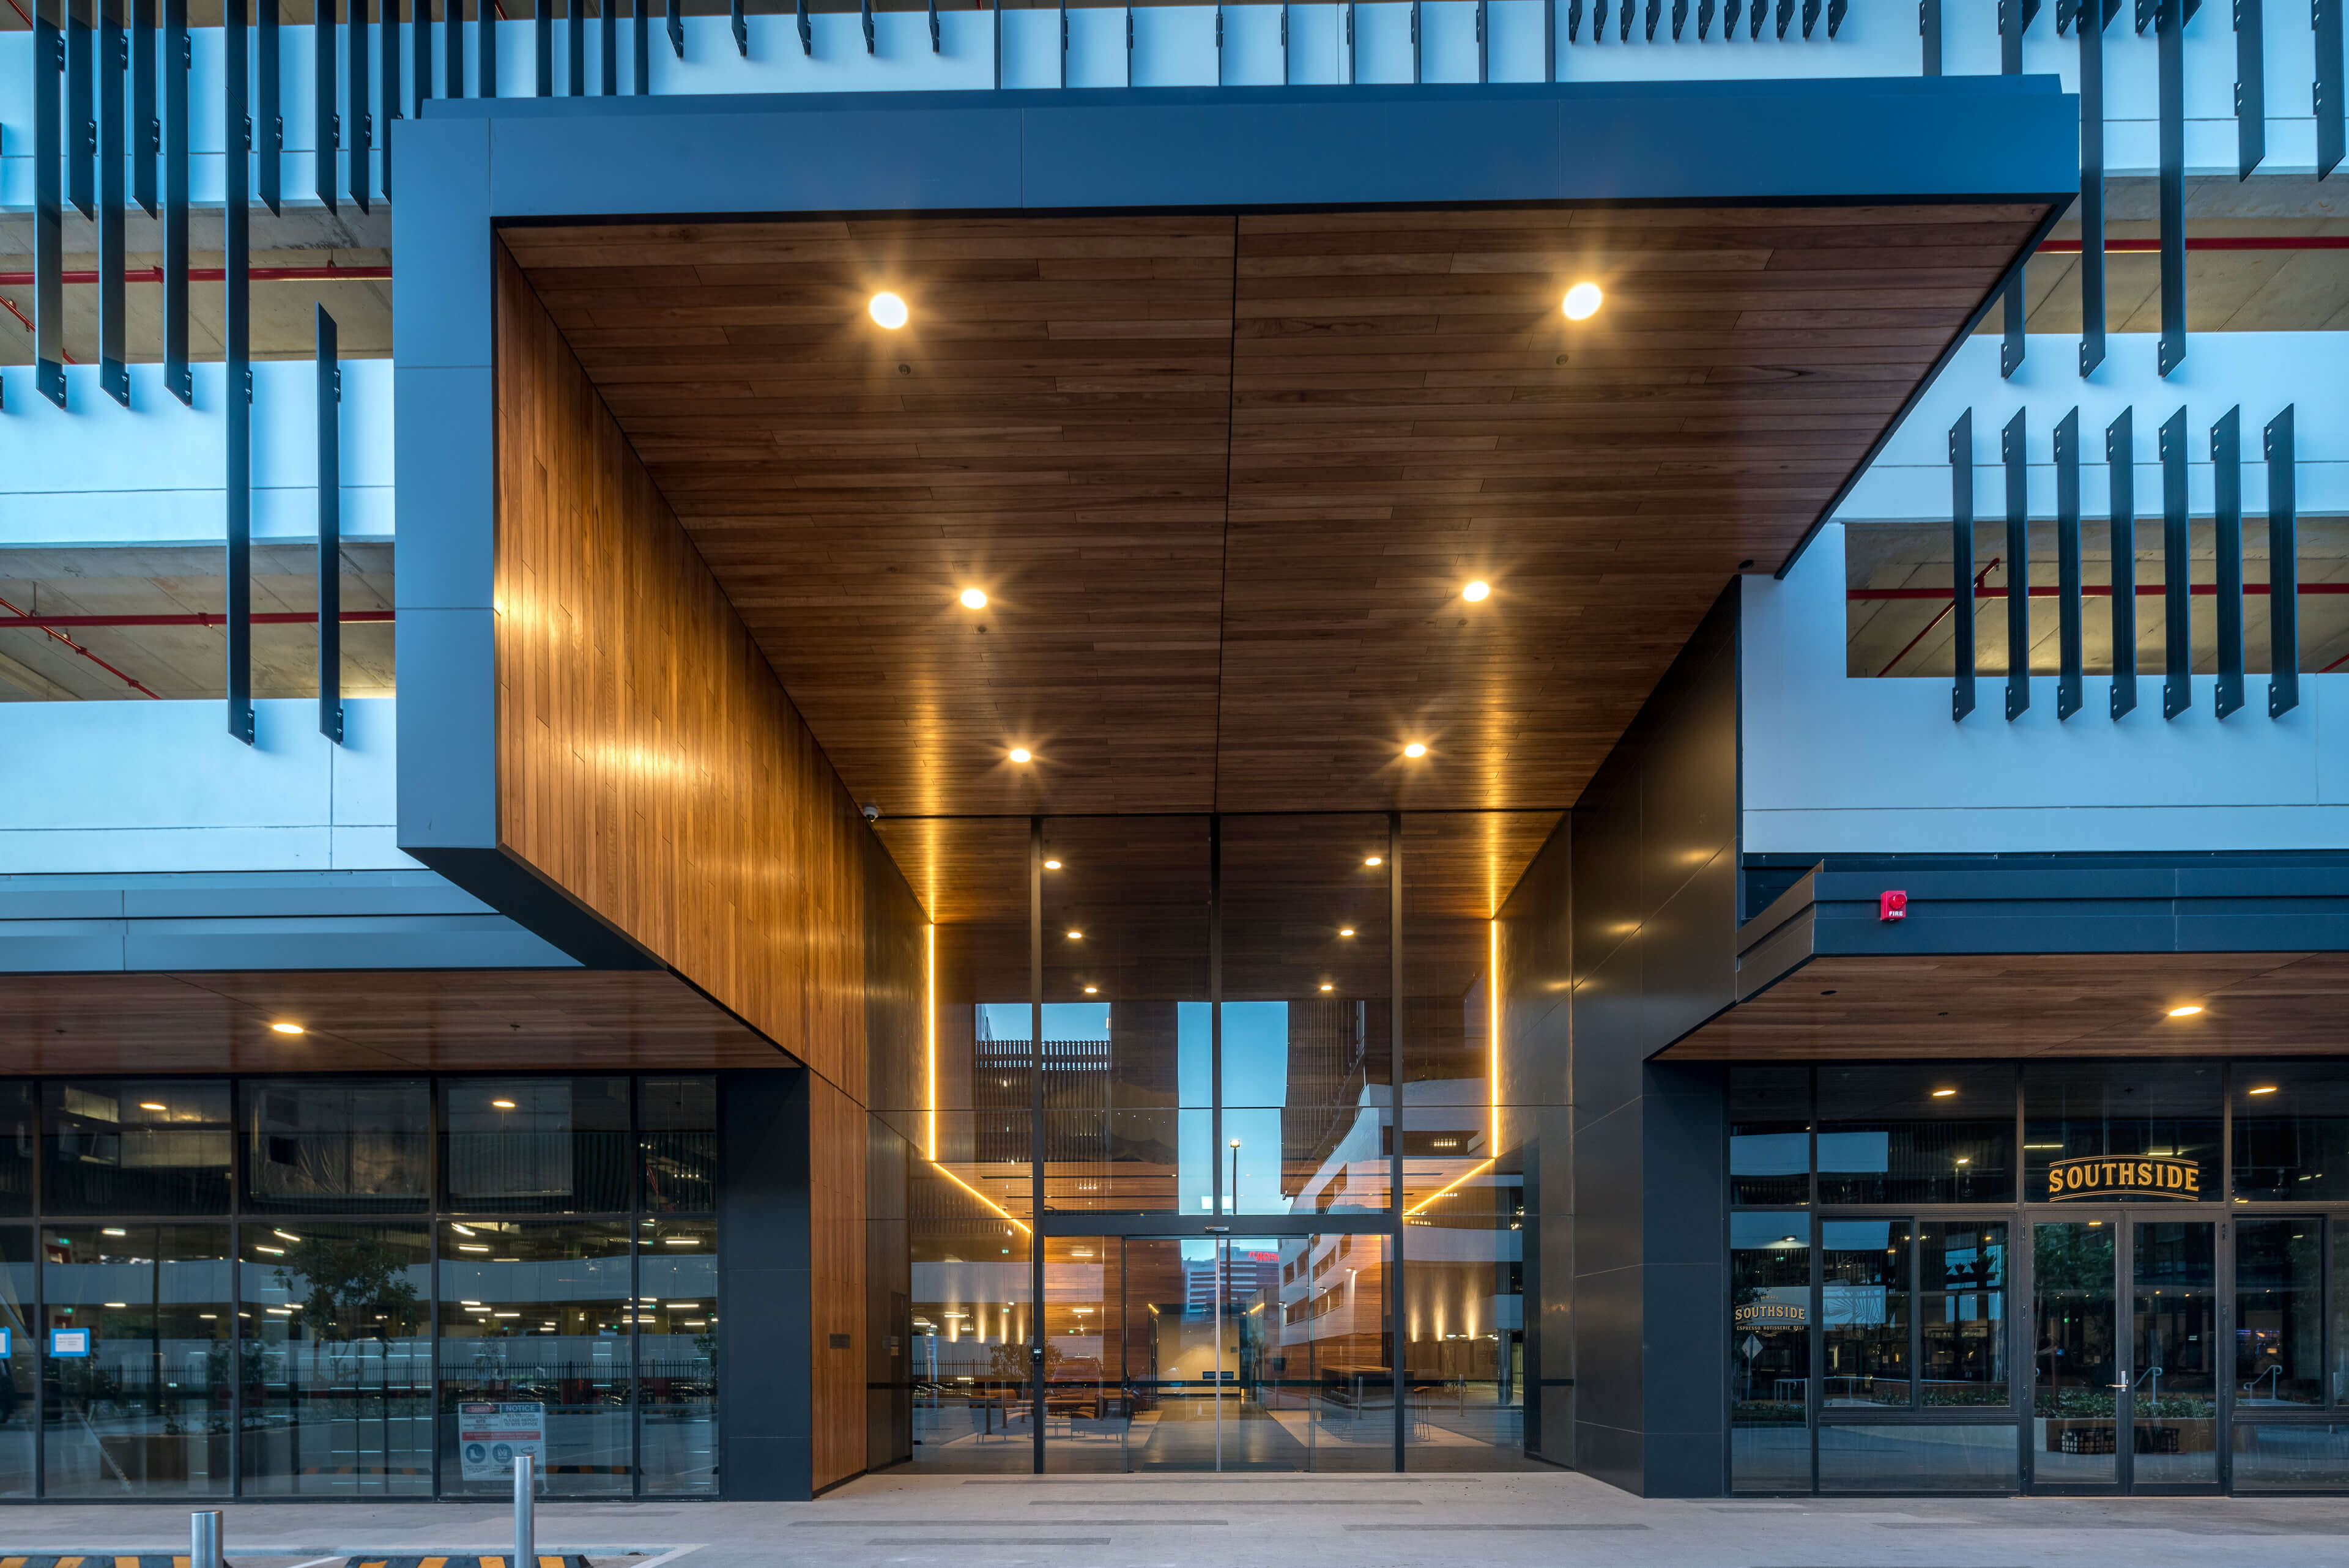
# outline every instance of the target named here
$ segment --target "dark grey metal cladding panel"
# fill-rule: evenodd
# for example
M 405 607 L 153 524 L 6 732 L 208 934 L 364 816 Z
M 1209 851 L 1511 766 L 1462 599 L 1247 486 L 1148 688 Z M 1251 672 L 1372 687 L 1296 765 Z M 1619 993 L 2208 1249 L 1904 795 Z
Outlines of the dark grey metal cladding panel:
M 1894 863 L 1880 870 L 1824 870 L 1818 874 L 1816 897 L 1821 904 L 1864 904 L 1874 920 L 1878 893 L 1891 888 L 1908 892 L 1912 907 L 1919 903 L 2028 898 L 2128 899 L 2173 897 L 2178 885 L 2176 868 L 2167 864 L 2100 867 L 2014 865 L 1976 868 L 1909 866 Z
M 2011 722 L 2028 708 L 2030 700 L 2031 629 L 2031 564 L 2026 442 L 2027 431 L 2026 409 L 2018 408 L 2002 433 L 2002 459 L 2004 470 L 2006 510 L 2006 652 L 2008 673 L 2005 686 L 2004 716 Z
M 1816 911 L 1808 908 L 1785 922 L 1739 954 L 1736 979 L 1737 1001 L 1744 1001 L 1772 986 L 1807 963 L 1816 951 Z
M 2244 612 L 2240 435 L 2240 408 L 2231 407 L 2209 430 L 2215 495 L 2214 534 L 2217 664 L 2215 711 L 2221 720 L 2243 706 L 2245 685 Z
M 2332 902 L 2313 911 L 2296 907 L 2265 912 L 2245 910 L 2205 916 L 2189 908 L 2182 912 L 2176 924 L 2178 951 L 2293 952 L 2298 951 L 2335 952 L 2349 951 L 2349 908 Z
M 2079 407 L 2074 407 L 2056 426 L 2053 438 L 2057 483 L 2057 543 L 2059 605 L 2057 712 L 2059 720 L 2067 719 L 2083 706 L 2083 591 L 2079 469 Z
M 136 886 L 108 895 L 119 901 L 119 913 L 136 919 L 472 915 L 494 914 L 493 909 L 429 872 L 382 873 L 402 881 L 350 878 L 340 882 L 347 873 L 318 873 L 316 882 L 287 884 L 272 876 L 229 880 L 188 879 L 190 885 Z
M 720 1185 L 720 1353 L 729 1367 L 728 1416 L 720 1429 L 720 1466 L 730 1501 L 805 1500 L 812 1491 L 812 1288 L 809 1085 L 803 1069 L 773 1071 L 730 1071 L 721 1075 L 719 1144 L 726 1179 Z
M 1735 858 L 1733 849 L 1724 848 L 1648 918 L 1640 938 L 1643 948 L 1644 1039 L 1647 1054 L 1654 1054 L 1735 1003 L 1738 967 L 1735 954 Z
M 2165 629 L 2163 716 L 2168 720 L 2191 707 L 2190 549 L 2186 411 L 2183 406 L 2158 428 L 2158 449 L 2163 478 L 2163 550 Z M 2177 0 L 2164 0 L 2165 5 L 2174 5 Z
M 1948 451 L 1951 475 L 1951 532 L 1953 613 L 1951 621 L 1953 671 L 1952 703 L 1953 722 L 1964 719 L 1977 706 L 1974 597 L 1974 522 L 1971 408 L 1961 413 L 1949 432 Z
M 125 892 L 120 888 L 20 887 L 0 882 L 0 922 L 65 922 L 117 919 L 125 914 Z
M 2263 451 L 2268 473 L 2270 665 L 2269 710 L 2271 719 L 2298 707 L 2300 648 L 2297 609 L 2298 585 L 2294 406 L 2287 405 L 2263 429 Z

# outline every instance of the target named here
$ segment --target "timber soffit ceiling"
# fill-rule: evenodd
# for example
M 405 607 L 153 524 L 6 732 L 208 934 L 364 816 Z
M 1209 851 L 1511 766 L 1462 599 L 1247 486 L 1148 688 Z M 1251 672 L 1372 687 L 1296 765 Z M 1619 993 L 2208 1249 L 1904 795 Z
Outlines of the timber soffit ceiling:
M 2349 955 L 2342 953 L 2174 953 L 1821 956 L 1681 1039 L 1660 1055 L 1671 1059 L 1740 1061 L 2115 1056 L 2127 1057 L 2338 1054 L 2338 1024 L 2349 998 Z
M 892 815 L 1568 807 L 1731 577 L 1780 564 L 2044 221 L 2040 204 L 898 220 L 506 228 L 502 233 L 854 795 Z M 1581 325 L 1560 314 L 1567 286 L 1599 282 L 1606 305 Z M 911 322 L 888 332 L 864 308 L 876 289 L 903 295 Z

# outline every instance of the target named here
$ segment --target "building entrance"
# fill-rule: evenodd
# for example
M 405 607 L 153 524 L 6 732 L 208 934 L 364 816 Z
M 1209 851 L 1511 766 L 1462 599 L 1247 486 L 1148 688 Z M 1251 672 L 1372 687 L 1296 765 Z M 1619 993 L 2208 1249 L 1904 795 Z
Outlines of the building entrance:
M 2220 1484 L 2220 1354 L 2226 1346 L 2219 1279 L 2220 1221 L 2167 1211 L 2115 1210 L 2031 1221 L 2032 1323 L 2034 1365 L 2027 1480 L 2036 1491 L 2215 1491 Z
M 1043 1432 L 1047 1471 L 1223 1471 L 1390 1470 L 1395 1467 L 1394 1377 L 1386 1354 L 1387 1238 L 1371 1234 L 1312 1234 L 1259 1238 L 1192 1235 L 1051 1239 L 1045 1268 Z

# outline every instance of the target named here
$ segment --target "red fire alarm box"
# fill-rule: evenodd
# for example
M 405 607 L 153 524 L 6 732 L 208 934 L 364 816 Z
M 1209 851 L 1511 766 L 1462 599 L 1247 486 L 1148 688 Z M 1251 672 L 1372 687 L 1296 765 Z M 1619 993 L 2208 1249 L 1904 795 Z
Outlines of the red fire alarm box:
M 1879 893 L 1879 921 L 1889 923 L 1905 920 L 1908 909 L 1908 896 L 1905 891 L 1888 891 Z

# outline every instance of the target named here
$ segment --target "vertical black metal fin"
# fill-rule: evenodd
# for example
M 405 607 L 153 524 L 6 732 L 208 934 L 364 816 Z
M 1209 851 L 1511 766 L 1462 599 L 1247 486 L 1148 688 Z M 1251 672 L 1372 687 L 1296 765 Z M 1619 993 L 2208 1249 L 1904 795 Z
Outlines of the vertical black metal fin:
M 2158 0 L 2158 109 L 2161 330 L 2157 361 L 2159 374 L 2166 377 L 2182 360 L 2186 352 L 2185 221 L 2184 211 L 2183 22 L 2179 0 Z
M 602 96 L 617 96 L 618 19 L 617 0 L 601 0 L 599 11 L 600 37 L 599 91 Z
M 1715 0 L 1700 0 L 1697 11 L 1697 36 L 1701 43 L 1708 40 L 1710 29 L 1714 19 L 1716 9 Z
M 1567 19 L 1568 41 L 1571 44 L 1578 42 L 1583 12 L 1583 0 L 1568 0 L 1568 15 Z
M 2214 536 L 2217 657 L 2215 712 L 2221 720 L 2243 706 L 2245 680 L 2243 615 L 2242 512 L 2240 486 L 2240 405 L 2230 408 L 2209 429 L 2210 449 L 2214 469 Z
M 477 95 L 484 98 L 495 98 L 498 95 L 498 16 L 495 0 L 476 0 L 476 24 L 477 42 L 476 80 Z
M 465 97 L 464 72 L 463 0 L 442 0 L 442 44 L 444 88 L 442 96 L 453 99 Z M 479 0 L 486 6 L 492 0 Z
M 338 51 L 336 46 L 337 21 L 336 0 L 316 0 L 313 23 L 314 152 L 314 195 L 329 212 L 336 210 L 336 155 L 340 142 L 337 101 Z
M 1830 41 L 1836 38 L 1847 10 L 1847 0 L 1829 0 L 1827 7 L 1827 32 Z
M 2264 61 L 2263 57 L 2263 0 L 2233 0 L 2233 22 L 2236 37 L 2236 78 L 2234 86 L 2234 109 L 2238 121 L 2239 180 L 2247 178 L 2265 158 Z
M 632 75 L 630 88 L 631 94 L 637 96 L 649 95 L 650 31 L 648 0 L 632 0 L 631 26 L 632 29 Z
M 162 42 L 162 120 L 166 148 L 163 173 L 163 303 L 166 387 L 184 406 L 192 404 L 192 376 L 191 364 L 190 268 L 191 135 L 189 104 L 191 46 L 187 19 L 187 0 L 164 0 L 164 35 Z
M 2191 707 L 2190 552 L 2185 407 L 2181 406 L 2158 430 L 2163 480 L 2165 656 L 2163 703 L 2165 718 L 2172 718 Z M 2163 0 L 2165 6 L 2174 6 L 2178 0 Z
M 942 51 L 942 32 L 936 0 L 928 0 L 928 32 L 932 52 L 936 55 Z M 1288 23 L 1287 7 L 1284 4 L 1282 22 L 1282 44 L 1286 49 Z M 1129 8 L 1128 19 L 1129 28 L 1131 20 Z
M 1661 0 L 1647 0 L 1644 15 L 1643 41 L 1652 42 L 1661 17 Z
M 1675 43 L 1682 41 L 1690 8 L 1688 0 L 1673 0 L 1671 20 L 1671 36 Z
M 379 96 L 383 123 L 380 156 L 380 189 L 387 201 L 391 197 L 390 122 L 402 117 L 401 18 L 399 13 L 399 0 L 380 0 L 378 56 L 379 74 Z
M 2001 73 L 2007 75 L 2021 74 L 2021 34 L 2019 23 L 2019 0 L 1997 0 L 1996 17 L 2001 46 Z
M 1795 0 L 1778 0 L 1775 16 L 1775 37 L 1781 40 L 1785 38 L 1794 17 Z
M 2059 37 L 2068 36 L 2075 19 L 2081 9 L 2081 0 L 2057 0 L 2055 17 L 2055 26 Z
M 685 55 L 685 37 L 683 25 L 682 0 L 667 0 L 665 17 L 666 29 L 675 57 L 682 61 Z M 645 0 L 637 0 L 641 5 Z
M 97 0 L 66 0 L 66 108 L 68 158 L 66 197 L 85 219 L 95 219 L 95 191 L 97 112 L 93 102 L 95 33 L 85 7 L 95 5 Z
M 67 51 L 57 20 L 64 0 L 36 0 L 33 56 L 35 120 L 35 355 L 36 387 L 61 409 L 67 406 L 67 383 L 64 370 L 62 268 L 63 162 L 61 98 Z
M 747 23 L 744 8 L 744 0 L 730 0 L 730 29 L 740 56 L 747 58 Z M 812 47 L 809 42 L 806 4 L 804 0 L 798 0 L 799 25 L 804 51 L 812 53 Z
M 2317 178 L 2325 178 L 2339 165 L 2349 144 L 2349 92 L 2344 92 L 2344 0 L 2313 0 L 2312 16 L 2315 47 L 2313 99 L 2317 136 Z
M 872 0 L 861 0 L 861 28 L 866 54 L 870 56 L 875 53 L 875 32 L 873 14 Z
M 2024 360 L 2026 315 L 2024 291 L 2024 261 L 2019 261 L 2004 283 L 2002 293 L 2002 333 L 2001 349 L 2001 373 L 2002 378 L 2010 377 Z
M 1920 31 L 1921 42 L 1921 58 L 1920 74 L 1926 77 L 1938 77 L 1943 74 L 1943 62 L 1941 0 L 1920 0 Z
M 2136 520 L 2134 496 L 2133 408 L 2125 407 L 2107 428 L 2106 447 L 2110 487 L 2110 601 L 2112 665 L 2111 717 L 2116 720 L 2134 709 L 2137 701 L 2136 589 Z
M 1637 5 L 1635 0 L 1619 0 L 1618 12 L 1618 42 L 1628 42 L 1636 18 Z
M 2134 22 L 2135 31 L 2141 36 L 2155 24 L 2161 0 L 2136 0 Z
M 2296 474 L 2294 447 L 2294 406 L 2287 405 L 2263 429 L 2263 450 L 2268 472 L 2268 523 L 2271 672 L 2268 711 L 2272 719 L 2298 706 L 2300 657 L 2297 616 Z
M 585 96 L 585 0 L 567 0 L 566 13 L 567 77 L 568 95 L 575 98 Z
M 2028 708 L 2030 702 L 2030 657 L 2031 648 L 2029 517 L 2027 487 L 2026 411 L 2019 408 L 2002 430 L 2001 447 L 2005 480 L 2007 578 L 2006 620 L 2008 673 L 2004 704 L 2005 717 L 2011 722 Z
M 124 97 L 127 48 L 121 0 L 98 0 L 101 18 L 98 49 L 98 204 L 100 382 L 102 389 L 127 408 L 130 399 L 127 362 L 125 214 L 129 153 Z
M 362 213 L 369 211 L 371 160 L 374 123 L 369 52 L 371 37 L 367 0 L 349 0 L 348 29 L 347 34 L 348 132 L 347 191 Z M 386 8 L 396 6 L 398 0 L 381 0 Z
M 284 138 L 279 0 L 257 0 L 256 74 L 254 95 L 258 106 L 254 126 L 258 153 L 256 173 L 260 198 L 274 216 L 280 212 L 282 204 L 282 155 Z
M 409 115 L 420 118 L 424 104 L 433 94 L 433 22 L 430 0 L 412 0 L 412 16 L 409 26 L 409 37 L 412 53 L 409 92 L 410 98 Z
M 2099 0 L 2089 0 L 2078 24 L 2081 180 L 2079 205 L 2081 237 L 2079 269 L 2082 335 L 2079 350 L 2079 373 L 2085 378 L 2102 364 L 2106 349 L 2104 161 L 2105 158 L 2103 30 Z
M 317 668 L 319 732 L 338 745 L 345 738 L 340 682 L 339 428 L 340 377 L 337 327 L 334 319 L 321 304 L 316 306 L 317 573 Z
M 1953 721 L 1963 720 L 1976 707 L 1973 574 L 1974 570 L 1971 409 L 1962 412 L 1948 435 L 1952 481 L 1951 537 L 1952 563 Z
M 1592 40 L 1594 44 L 1603 43 L 1609 19 L 1608 0 L 1593 0 L 1592 21 Z M 1630 4 L 1631 0 L 1623 0 L 1626 5 Z
M 225 676 L 227 728 L 231 735 L 251 745 L 254 738 L 254 717 L 251 699 L 250 541 L 251 524 L 250 214 L 252 133 L 243 0 L 227 0 L 225 37 L 224 190 L 224 397 L 226 419 Z M 274 9 L 274 0 L 261 0 L 264 8 Z
M 2075 405 L 2055 427 L 2054 434 L 2056 487 L 2059 615 L 2057 712 L 2059 721 L 2067 719 L 2083 707 L 2083 573 L 2082 570 L 2079 436 L 2080 410 Z
M 158 216 L 158 175 L 160 158 L 160 127 L 157 104 L 157 0 L 134 0 L 131 15 L 130 48 L 132 166 L 131 195 L 142 211 L 150 218 Z
M 1757 40 L 1767 19 L 1768 0 L 1749 0 L 1749 26 L 1748 32 L 1749 41 Z
M 1803 0 L 1801 17 L 1801 36 L 1807 41 L 1813 37 L 1816 23 L 1821 14 L 1821 0 Z
M 1741 0 L 1724 0 L 1723 13 L 1723 31 L 1724 41 L 1730 41 L 1733 39 L 1742 17 Z
M 541 98 L 552 97 L 554 92 L 554 0 L 534 0 L 533 23 L 534 51 L 534 96 Z M 486 5 L 492 0 L 481 0 Z

